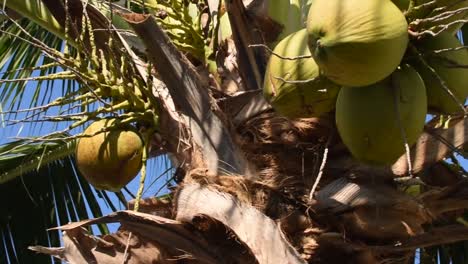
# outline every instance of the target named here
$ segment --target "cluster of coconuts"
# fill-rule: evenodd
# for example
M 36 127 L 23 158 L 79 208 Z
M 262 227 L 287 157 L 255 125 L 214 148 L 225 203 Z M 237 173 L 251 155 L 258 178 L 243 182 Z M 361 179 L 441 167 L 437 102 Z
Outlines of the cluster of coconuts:
M 93 123 L 85 130 L 76 147 L 76 160 L 77 166 L 80 172 L 88 182 L 98 189 L 117 192 L 135 178 L 142 166 L 143 140 L 135 129 L 131 126 L 115 126 L 117 122 L 115 119 L 103 119 Z
M 452 12 L 468 6 L 468 1 L 442 0 L 438 1 L 420 0 L 414 1 L 419 5 L 423 4 L 424 8 L 416 8 L 412 14 L 416 19 L 455 13 L 440 23 L 450 24 L 443 32 L 435 36 L 411 37 L 408 33 L 408 19 L 403 12 L 412 10 L 407 0 L 312 0 L 307 18 L 307 26 L 283 38 L 275 47 L 268 63 L 264 81 L 264 96 L 278 113 L 290 118 L 318 117 L 335 110 L 336 123 L 341 139 L 355 158 L 363 162 L 378 165 L 391 164 L 405 153 L 405 143 L 411 145 L 416 142 L 423 130 L 427 113 L 452 114 L 463 111 L 463 105 L 468 95 L 468 74 L 463 67 L 468 66 L 468 52 L 457 38 L 456 33 L 462 26 L 452 21 L 468 18 L 468 11 Z M 439 26 L 436 19 L 428 21 L 430 29 L 436 30 Z

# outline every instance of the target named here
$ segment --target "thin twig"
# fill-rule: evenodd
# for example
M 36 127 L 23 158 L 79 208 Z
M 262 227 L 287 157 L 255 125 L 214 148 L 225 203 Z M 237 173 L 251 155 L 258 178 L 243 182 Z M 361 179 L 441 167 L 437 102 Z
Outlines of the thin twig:
M 420 23 L 435 22 L 437 22 L 445 20 L 450 18 L 458 14 L 460 14 L 464 12 L 464 11 L 468 11 L 468 7 L 465 7 L 454 10 L 448 11 L 444 11 L 441 13 L 431 17 L 420 19 L 419 20 Z M 435 8 L 434 11 L 440 11 L 443 9 L 436 10 Z
M 429 70 L 434 77 L 436 77 L 444 91 L 451 97 L 453 101 L 457 103 L 458 105 L 463 111 L 465 115 L 468 114 L 468 113 L 464 106 L 460 101 L 449 88 L 446 84 L 446 83 L 441 77 L 435 70 L 435 69 L 430 66 L 419 51 L 418 51 L 416 47 L 412 45 L 410 45 L 410 49 L 411 48 L 413 52 L 415 52 L 418 58 L 418 59 L 423 65 L 425 67 Z
M 161 178 L 168 173 L 174 168 L 171 167 L 167 169 L 155 178 L 148 186 L 144 191 L 142 195 L 144 195 L 153 185 L 154 184 Z
M 430 53 L 437 54 L 448 52 L 461 50 L 464 49 L 468 49 L 468 46 L 458 46 L 460 47 L 450 48 L 440 49 L 431 51 Z
M 139 209 L 139 204 L 142 197 L 146 178 L 147 174 L 147 165 L 148 151 L 148 147 L 150 143 L 152 134 L 153 134 L 151 129 L 148 130 L 144 132 L 144 144 L 142 158 L 142 165 L 140 178 L 139 187 L 136 196 L 134 207 L 134 211 L 137 212 Z
M 6 74 L 18 72 L 24 71 L 26 70 L 31 71 L 44 70 L 55 67 L 59 66 L 61 65 L 55 62 L 52 62 L 52 63 L 31 67 L 23 67 L 10 70 L 6 71 L 0 72 L 1 75 Z
M 411 157 L 410 148 L 408 142 L 406 133 L 404 128 L 400 113 L 399 94 L 401 90 L 400 91 L 401 88 L 399 84 L 397 84 L 394 77 L 391 78 L 392 86 L 392 90 L 394 102 L 394 110 L 396 115 L 397 121 L 397 125 L 398 125 L 403 142 L 406 155 L 406 159 L 408 167 L 408 175 L 412 177 L 413 175 L 413 171 Z
M 328 138 L 327 142 L 326 142 L 322 158 L 322 161 L 320 166 L 319 171 L 313 186 L 310 192 L 309 196 L 309 200 L 312 200 L 316 189 L 320 181 L 323 174 L 324 169 L 327 161 L 329 148 L 328 150 L 328 148 L 331 142 L 332 136 L 331 134 Z
M 115 127 L 106 127 L 99 130 L 94 133 L 90 134 L 84 134 L 82 133 L 77 135 L 65 137 L 54 138 L 53 136 L 62 135 L 66 133 L 72 129 L 84 124 L 89 121 L 100 120 L 99 118 L 89 116 L 85 116 L 81 121 L 74 123 L 66 128 L 60 131 L 50 133 L 46 135 L 39 137 L 12 137 L 13 139 L 22 140 L 28 140 L 32 142 L 45 142 L 50 141 L 54 142 L 58 140 L 72 140 L 84 137 L 91 137 L 96 135 L 100 133 L 106 132 L 111 130 Z M 131 116 L 130 113 L 126 119 L 120 120 L 119 125 L 130 124 L 138 120 L 141 120 L 141 117 L 136 116 L 134 112 Z
M 311 78 L 313 79 L 296 80 L 287 80 L 281 77 L 275 76 L 272 77 L 276 79 L 277 79 L 285 83 L 294 84 L 303 84 L 312 82 L 317 80 L 320 77 Z
M 48 75 L 44 75 L 32 77 L 19 78 L 11 79 L 0 79 L 0 84 L 5 83 L 20 82 L 37 81 L 52 80 L 61 79 L 66 80 L 64 79 L 73 80 L 75 79 L 75 75 L 65 71 L 64 72 L 54 73 Z
M 466 157 L 466 154 L 458 149 L 453 145 L 445 138 L 438 134 L 433 132 L 432 130 L 426 129 L 425 132 L 429 134 L 443 144 L 453 152 L 458 154 L 463 157 Z
M 265 49 L 270 53 L 275 56 L 281 59 L 288 60 L 295 60 L 312 58 L 312 56 L 310 55 L 304 55 L 292 57 L 288 57 L 282 56 L 276 53 L 267 46 L 268 45 L 262 44 L 251 44 L 247 46 L 250 47 L 261 47 Z
M 429 30 L 427 29 L 420 32 L 408 30 L 408 32 L 411 36 L 416 37 L 420 37 L 424 35 L 430 35 L 434 37 L 438 36 L 439 35 L 443 32 L 447 30 L 450 26 L 458 24 L 463 24 L 468 23 L 468 20 L 466 19 L 462 19 L 454 21 L 453 21 L 447 24 L 434 26 L 435 29 L 439 29 L 437 30 Z
M 130 242 L 132 236 L 132 232 L 129 232 L 129 234 L 128 238 L 126 242 L 126 246 L 124 252 L 122 263 L 123 264 L 125 264 L 126 263 L 129 256 L 129 252 Z

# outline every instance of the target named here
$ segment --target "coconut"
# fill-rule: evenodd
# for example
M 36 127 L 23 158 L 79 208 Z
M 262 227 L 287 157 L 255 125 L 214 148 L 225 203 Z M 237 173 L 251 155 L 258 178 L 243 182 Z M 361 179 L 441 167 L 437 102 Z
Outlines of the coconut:
M 291 60 L 280 58 L 271 54 L 267 67 L 264 83 L 264 96 L 278 113 L 289 118 L 309 117 L 318 116 L 331 111 L 334 109 L 337 95 L 340 87 L 323 76 L 319 76 L 319 69 L 317 65 L 311 57 Z M 291 34 L 282 40 L 274 49 L 274 53 L 283 57 L 292 58 L 300 56 L 310 56 L 310 52 L 307 46 L 307 31 L 303 29 L 299 31 Z M 296 81 L 305 81 L 311 80 L 303 83 L 290 83 Z
M 93 135 L 97 132 L 116 123 L 114 119 L 105 119 L 93 123 L 84 131 L 83 135 L 91 136 L 80 138 L 76 148 L 76 161 L 78 169 L 88 182 L 98 189 L 113 191 L 118 191 L 132 180 L 138 173 L 142 165 L 142 160 L 143 142 L 138 133 L 131 127 L 119 128 Z
M 407 65 L 402 65 L 391 76 L 373 85 L 358 88 L 352 87 L 344 87 L 340 90 L 336 105 L 336 124 L 342 140 L 355 158 L 363 162 L 380 165 L 393 163 L 405 153 L 404 142 L 401 129 L 403 129 L 408 145 L 413 145 L 422 132 L 425 122 L 427 103 L 426 92 L 423 80 L 413 68 Z
M 281 1 L 266 1 L 268 12 L 268 16 L 281 26 L 281 32 L 277 39 L 282 39 L 290 34 L 299 30 L 304 27 L 301 18 L 301 0 L 283 0 Z
M 416 44 L 428 63 L 434 70 L 440 78 L 444 81 L 445 85 L 455 96 L 459 102 L 464 103 L 468 95 L 468 69 L 465 68 L 455 67 L 456 64 L 464 66 L 468 66 L 468 51 L 463 49 L 441 52 L 435 55 L 433 51 L 459 47 L 463 46 L 459 40 L 448 32 L 444 32 L 436 37 L 425 38 Z M 422 63 L 416 62 L 414 66 L 418 71 L 424 80 L 427 89 L 428 103 L 430 110 L 440 113 L 447 114 L 463 111 L 459 105 L 448 93 L 437 76 Z
M 306 17 L 310 6 L 309 2 L 314 0 L 292 0 L 270 1 L 243 0 L 244 3 L 249 14 L 254 15 L 256 21 L 258 25 L 262 30 L 264 34 L 264 39 L 272 48 L 282 39 L 286 36 L 303 28 L 304 28 Z
M 322 71 L 328 78 L 337 83 L 346 86 L 366 86 L 382 80 L 391 74 L 400 63 L 408 44 L 407 23 L 403 14 L 394 3 L 389 0 L 314 0 L 311 5 L 307 20 L 307 28 L 309 35 L 309 45 L 312 55 Z

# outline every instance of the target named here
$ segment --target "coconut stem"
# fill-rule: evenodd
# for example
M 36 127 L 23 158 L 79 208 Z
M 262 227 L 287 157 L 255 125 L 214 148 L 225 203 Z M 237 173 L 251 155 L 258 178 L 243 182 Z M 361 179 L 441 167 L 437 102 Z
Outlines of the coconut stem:
M 415 46 L 411 45 L 410 44 L 410 48 L 411 48 L 413 52 L 415 52 L 418 58 L 418 59 L 423 65 L 425 67 L 430 71 L 433 76 L 437 78 L 445 92 L 449 95 L 452 99 L 462 110 L 465 115 L 467 115 L 468 113 L 463 104 L 448 87 L 445 82 L 441 77 L 434 69 L 435 68 L 431 67 L 423 57 L 423 55 L 419 52 Z
M 431 10 L 433 9 L 436 2 L 437 1 L 431 1 L 421 4 L 420 1 L 414 0 L 410 0 L 409 3 L 408 11 L 406 13 L 406 17 L 410 19 L 411 20 L 418 18 L 419 18 L 429 11 L 427 10 Z
M 412 164 L 411 160 L 409 144 L 408 143 L 406 133 L 403 127 L 401 118 L 400 114 L 399 99 L 399 95 L 401 87 L 397 84 L 394 78 L 395 77 L 391 77 L 391 83 L 392 91 L 394 102 L 394 109 L 395 111 L 397 124 L 400 130 L 400 133 L 404 144 L 406 159 L 408 166 L 408 175 L 411 177 L 413 177 L 412 171 L 413 172 Z
M 284 60 L 293 60 L 308 59 L 312 59 L 312 56 L 310 55 L 302 55 L 298 56 L 290 57 L 283 56 L 276 53 L 266 45 L 264 44 L 251 44 L 247 47 L 251 47 L 255 48 L 259 47 L 263 48 L 269 52 L 272 55 Z
M 142 161 L 141 175 L 140 178 L 139 187 L 137 193 L 134 207 L 134 211 L 138 211 L 139 209 L 139 203 L 142 197 L 144 186 L 145 181 L 147 172 L 147 168 L 148 148 L 151 136 L 153 131 L 149 130 L 144 132 L 143 138 L 144 148 L 143 146 Z
M 327 161 L 328 155 L 328 151 L 329 151 L 328 147 L 331 141 L 332 136 L 330 135 L 326 143 L 322 158 L 322 160 L 317 177 L 311 190 L 309 196 L 309 200 L 312 200 L 313 196 L 318 185 L 320 181 L 323 174 L 323 171 Z
M 312 79 L 298 80 L 287 80 L 284 78 L 277 76 L 273 76 L 273 78 L 274 78 L 281 81 L 285 83 L 292 84 L 303 84 L 310 83 L 315 81 L 320 77 L 310 78 Z
M 132 237 L 132 232 L 129 232 L 128 237 L 126 243 L 125 249 L 124 251 L 124 255 L 122 259 L 122 264 L 128 263 L 127 262 L 127 260 L 129 255 L 128 253 L 130 245 L 130 241 Z M 135 211 L 137 211 L 136 209 Z

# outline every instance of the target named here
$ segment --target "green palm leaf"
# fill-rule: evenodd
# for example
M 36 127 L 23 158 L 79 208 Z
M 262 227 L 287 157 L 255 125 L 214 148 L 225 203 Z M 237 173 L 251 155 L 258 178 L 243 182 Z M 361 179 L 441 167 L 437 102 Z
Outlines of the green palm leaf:
M 20 140 L 1 146 L 0 147 L 0 172 L 0 184 L 10 181 L 20 176 L 37 170 L 51 163 L 69 156 L 74 152 L 75 145 L 75 141 L 41 142 L 31 142 L 28 140 Z
M 40 90 L 42 81 L 38 81 L 35 86 L 29 86 L 26 89 L 26 81 L 31 75 L 42 76 L 58 72 L 60 69 L 52 63 L 51 59 L 43 56 L 43 52 L 40 48 L 34 47 L 23 39 L 30 39 L 16 24 L 9 22 L 1 29 L 0 40 L 0 68 L 2 72 L 0 76 L 0 83 L 3 83 L 0 95 L 0 101 L 4 103 L 4 111 L 19 110 L 21 100 L 26 92 L 32 96 L 29 107 L 35 107 L 43 103 L 46 96 L 41 96 Z M 62 40 L 46 30 L 26 19 L 21 19 L 18 24 L 27 31 L 34 37 L 41 40 L 45 44 L 53 49 L 60 50 L 63 45 L 63 40 Z M 42 91 L 45 94 L 49 94 L 52 87 L 52 79 L 46 83 L 47 90 Z M 37 65 L 42 65 L 42 67 L 37 67 Z
M 98 200 L 89 185 L 76 171 L 73 159 L 64 154 L 71 149 L 70 144 L 42 144 L 24 145 L 24 141 L 17 141 L 1 146 L 0 165 L 12 173 L 18 174 L 14 168 L 23 165 L 25 159 L 35 161 L 42 160 L 42 167 L 37 170 L 22 170 L 30 172 L 15 177 L 6 182 L 0 184 L 0 209 L 3 213 L 0 217 L 0 246 L 6 250 L 0 252 L 0 263 L 6 263 L 10 262 L 17 263 L 47 263 L 51 261 L 48 257 L 38 256 L 27 250 L 28 245 L 45 244 L 53 246 L 60 245 L 59 232 L 46 230 L 72 221 L 101 216 L 102 212 Z M 54 161 L 46 155 L 52 150 L 58 151 L 62 148 L 61 159 L 54 157 Z M 101 233 L 107 233 L 107 227 L 101 226 Z

